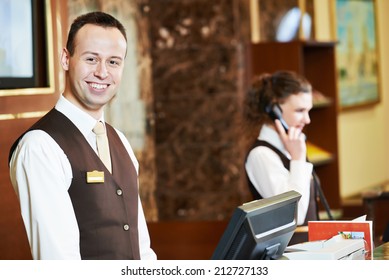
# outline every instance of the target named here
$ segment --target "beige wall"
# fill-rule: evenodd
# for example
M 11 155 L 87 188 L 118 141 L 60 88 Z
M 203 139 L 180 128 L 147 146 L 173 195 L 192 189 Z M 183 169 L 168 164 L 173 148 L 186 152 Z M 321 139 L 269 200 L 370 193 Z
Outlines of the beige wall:
M 389 11 L 389 1 L 385 0 L 376 0 L 377 22 L 377 29 L 379 48 L 380 79 L 381 101 L 378 105 L 361 110 L 340 113 L 338 121 L 339 136 L 341 196 L 346 197 L 355 194 L 368 187 L 373 187 L 388 180 L 389 176 L 389 101 L 388 97 L 389 93 L 389 82 L 388 78 L 389 68 L 389 34 L 385 27 L 389 26 L 389 19 L 387 15 Z
M 385 0 L 376 0 L 377 22 L 377 29 L 379 48 L 379 54 L 381 102 L 377 105 L 370 107 L 339 113 L 338 122 L 340 173 L 340 183 L 341 197 L 344 198 L 357 194 L 363 190 L 370 187 L 374 187 L 388 181 L 389 177 L 389 83 L 388 75 L 389 71 L 389 32 L 385 29 L 389 24 L 389 18 L 387 15 L 389 11 L 389 1 Z M 319 40 L 331 38 L 331 28 L 334 23 L 331 19 L 331 9 L 328 9 L 328 4 L 333 0 L 321 1 L 315 0 L 315 8 L 317 12 L 317 36 Z

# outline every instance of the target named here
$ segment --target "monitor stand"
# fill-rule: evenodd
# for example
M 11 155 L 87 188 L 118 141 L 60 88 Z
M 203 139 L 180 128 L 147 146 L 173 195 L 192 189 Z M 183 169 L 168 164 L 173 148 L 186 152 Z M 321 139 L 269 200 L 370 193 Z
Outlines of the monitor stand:
M 281 245 L 282 244 L 278 243 L 276 244 L 275 244 L 266 248 L 264 251 L 264 252 L 261 257 L 262 260 L 273 260 L 278 259 L 277 254 L 278 250 Z

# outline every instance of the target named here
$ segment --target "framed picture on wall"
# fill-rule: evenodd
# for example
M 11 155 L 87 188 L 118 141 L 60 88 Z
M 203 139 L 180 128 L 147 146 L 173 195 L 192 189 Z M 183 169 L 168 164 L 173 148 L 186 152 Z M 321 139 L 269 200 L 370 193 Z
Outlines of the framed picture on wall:
M 0 2 L 0 26 L 4 27 L 0 35 L 0 88 L 30 87 L 34 87 L 34 79 L 33 32 L 32 5 L 31 0 L 22 0 L 20 1 L 4 1 Z
M 53 62 L 53 41 L 51 14 L 51 0 L 20 0 L 16 1 L 6 0 L 0 0 L 0 27 L 3 27 L 0 33 L 0 96 L 8 96 L 30 94 L 38 94 L 53 93 L 52 89 L 54 85 L 53 77 L 49 70 Z
M 335 0 L 336 20 L 336 32 L 338 43 L 336 50 L 338 81 L 339 105 L 341 110 L 345 110 L 378 103 L 380 99 L 378 71 L 378 55 L 376 25 L 375 0 Z

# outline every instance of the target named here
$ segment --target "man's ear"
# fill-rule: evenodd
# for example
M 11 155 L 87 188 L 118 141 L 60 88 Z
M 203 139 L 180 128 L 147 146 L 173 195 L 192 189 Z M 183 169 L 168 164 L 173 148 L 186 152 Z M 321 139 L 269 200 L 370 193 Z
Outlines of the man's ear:
M 62 68 L 66 71 L 68 71 L 69 67 L 69 63 L 70 55 L 69 51 L 65 48 L 63 48 L 61 53 L 61 57 L 60 57 Z

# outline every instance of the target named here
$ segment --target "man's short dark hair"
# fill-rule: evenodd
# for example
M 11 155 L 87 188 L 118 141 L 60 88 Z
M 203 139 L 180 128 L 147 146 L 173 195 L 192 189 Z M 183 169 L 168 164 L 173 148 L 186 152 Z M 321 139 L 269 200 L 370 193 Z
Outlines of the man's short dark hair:
M 95 12 L 91 12 L 80 16 L 75 19 L 71 26 L 68 36 L 66 47 L 72 57 L 74 53 L 74 40 L 78 31 L 86 24 L 91 24 L 103 27 L 110 27 L 117 28 L 121 32 L 127 42 L 126 32 L 123 25 L 115 18 L 107 13 L 97 11 Z

